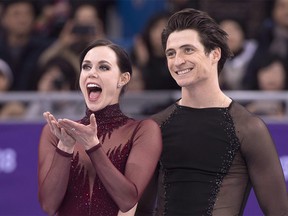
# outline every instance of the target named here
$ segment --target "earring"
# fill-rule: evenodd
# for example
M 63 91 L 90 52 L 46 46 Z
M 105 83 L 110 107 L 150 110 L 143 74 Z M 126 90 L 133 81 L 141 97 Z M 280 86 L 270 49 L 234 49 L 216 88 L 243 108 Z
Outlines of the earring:
M 118 84 L 117 87 L 120 88 L 121 86 L 121 84 Z

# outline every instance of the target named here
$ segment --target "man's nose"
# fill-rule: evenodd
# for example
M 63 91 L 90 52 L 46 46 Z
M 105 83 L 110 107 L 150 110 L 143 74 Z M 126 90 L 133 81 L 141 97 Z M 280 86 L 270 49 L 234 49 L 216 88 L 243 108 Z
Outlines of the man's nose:
M 174 60 L 175 65 L 180 65 L 184 63 L 185 63 L 185 59 L 183 55 L 181 53 L 177 53 L 175 57 L 175 62 Z

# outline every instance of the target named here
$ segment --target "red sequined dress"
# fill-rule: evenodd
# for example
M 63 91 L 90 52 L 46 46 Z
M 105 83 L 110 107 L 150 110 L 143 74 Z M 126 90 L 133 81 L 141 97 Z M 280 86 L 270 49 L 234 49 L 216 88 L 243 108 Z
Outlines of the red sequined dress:
M 129 160 L 132 164 L 135 159 L 140 158 L 147 148 L 147 142 L 161 143 L 161 134 L 158 125 L 152 120 L 137 121 L 124 115 L 119 108 L 119 104 L 114 104 L 94 113 L 95 114 L 97 123 L 98 137 L 103 148 L 113 165 L 123 174 L 125 173 L 125 167 Z M 68 185 L 63 199 L 58 210 L 57 215 L 83 215 L 112 216 L 117 215 L 119 208 L 114 201 L 113 194 L 108 193 L 96 172 L 90 157 L 85 151 L 83 147 L 76 143 L 73 156 L 71 159 L 71 164 Z M 41 135 L 40 145 L 46 145 L 46 148 L 56 148 L 58 140 L 50 131 L 49 127 L 45 126 Z M 86 125 L 89 124 L 89 116 L 93 113 L 87 109 L 85 117 L 80 122 Z M 159 157 L 155 154 L 146 160 L 158 161 Z M 148 180 L 140 181 L 147 184 L 151 176 L 148 175 Z M 133 157 L 129 158 L 131 152 L 133 152 Z M 133 175 L 139 175 L 138 171 Z M 62 157 L 58 155 L 56 157 Z M 42 147 L 41 149 L 46 149 Z M 151 171 L 152 176 L 153 171 Z

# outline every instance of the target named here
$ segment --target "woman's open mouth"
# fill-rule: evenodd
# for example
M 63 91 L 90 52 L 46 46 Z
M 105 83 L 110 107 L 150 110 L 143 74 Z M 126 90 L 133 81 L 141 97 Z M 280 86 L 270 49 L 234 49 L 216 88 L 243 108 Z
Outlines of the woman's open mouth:
M 88 96 L 89 100 L 94 101 L 96 101 L 99 97 L 102 91 L 101 85 L 100 87 L 98 84 L 93 83 L 89 83 L 87 84 L 87 88 Z

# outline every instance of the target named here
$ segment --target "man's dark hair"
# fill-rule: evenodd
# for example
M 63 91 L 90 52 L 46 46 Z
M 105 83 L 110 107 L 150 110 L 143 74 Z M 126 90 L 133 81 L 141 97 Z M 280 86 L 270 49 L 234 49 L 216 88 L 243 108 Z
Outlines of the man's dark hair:
M 221 49 L 221 58 L 218 63 L 218 75 L 219 75 L 227 59 L 231 57 L 232 54 L 227 44 L 227 33 L 220 28 L 217 22 L 213 19 L 205 12 L 191 8 L 187 8 L 177 12 L 172 15 L 169 19 L 167 24 L 162 33 L 162 45 L 165 51 L 166 49 L 166 45 L 168 38 L 170 34 L 176 31 L 180 31 L 190 29 L 197 31 L 199 35 L 200 41 L 203 45 L 207 54 L 211 52 L 214 49 L 218 47 Z

